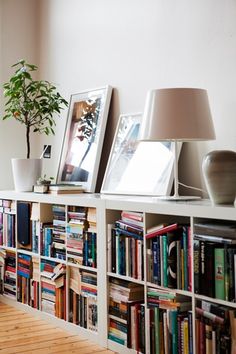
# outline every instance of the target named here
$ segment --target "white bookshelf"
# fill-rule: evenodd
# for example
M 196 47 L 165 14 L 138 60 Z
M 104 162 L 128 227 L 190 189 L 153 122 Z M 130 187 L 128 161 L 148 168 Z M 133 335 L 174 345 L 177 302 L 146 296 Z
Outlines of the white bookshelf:
M 194 221 L 198 219 L 210 219 L 229 220 L 236 221 L 236 210 L 235 206 L 212 206 L 209 200 L 187 201 L 189 202 L 177 201 L 157 201 L 157 199 L 150 197 L 101 195 L 97 194 L 59 195 L 28 193 L 19 193 L 12 191 L 0 191 L 0 199 L 6 199 L 16 201 L 24 201 L 35 202 L 45 204 L 61 204 L 67 207 L 72 206 L 91 207 L 96 208 L 97 218 L 97 268 L 93 268 L 82 266 L 76 266 L 82 269 L 90 271 L 97 275 L 97 284 L 98 292 L 97 296 L 98 312 L 98 332 L 94 333 L 71 323 L 55 318 L 52 320 L 74 331 L 98 343 L 103 346 L 120 353 L 134 353 L 134 351 L 107 339 L 108 329 L 108 280 L 110 276 L 129 281 L 133 281 L 144 286 L 145 298 L 146 296 L 147 287 L 161 287 L 147 281 L 146 256 L 146 243 L 144 240 L 144 280 L 139 280 L 113 273 L 107 271 L 107 225 L 118 220 L 121 210 L 142 212 L 144 216 L 144 230 L 153 225 L 158 220 L 167 220 L 171 222 L 177 219 L 188 222 L 193 230 Z M 176 290 L 177 293 L 187 296 L 191 299 L 193 307 L 193 334 L 195 329 L 194 322 L 195 317 L 194 306 L 197 300 L 207 300 L 217 304 L 236 308 L 236 304 L 222 300 L 214 299 L 194 293 L 194 285 L 192 291 L 180 290 Z M 21 250 L 16 247 L 15 252 L 27 253 L 34 254 L 25 250 Z M 2 301 L 14 302 L 4 296 L 1 296 Z M 27 308 L 28 306 L 15 302 L 15 305 Z M 75 265 L 66 261 L 64 263 L 68 266 L 75 266 Z M 38 313 L 41 312 L 30 308 L 29 311 Z M 192 264 L 192 279 L 194 279 L 193 268 Z M 46 258 L 39 255 L 40 260 Z M 147 338 L 148 329 L 145 328 Z M 44 318 L 49 315 L 43 314 Z M 195 335 L 193 335 L 194 342 L 195 344 Z M 145 304 L 147 308 L 146 299 Z

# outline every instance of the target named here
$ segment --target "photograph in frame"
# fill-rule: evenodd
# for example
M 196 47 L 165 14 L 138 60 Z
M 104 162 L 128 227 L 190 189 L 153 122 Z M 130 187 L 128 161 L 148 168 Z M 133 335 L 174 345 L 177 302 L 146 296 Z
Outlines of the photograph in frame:
M 170 195 L 171 190 L 173 183 L 173 167 L 174 165 L 173 142 L 139 142 L 139 135 L 140 125 L 142 117 L 142 113 L 134 113 L 132 114 L 122 114 L 119 119 L 112 146 L 105 174 L 102 186 L 101 192 L 105 194 L 148 195 L 156 196 L 163 195 Z
M 98 171 L 105 131 L 112 91 L 109 85 L 104 87 L 85 91 L 71 95 L 70 103 L 62 148 L 57 178 L 57 184 L 76 184 L 84 187 L 86 192 L 94 192 L 95 190 Z

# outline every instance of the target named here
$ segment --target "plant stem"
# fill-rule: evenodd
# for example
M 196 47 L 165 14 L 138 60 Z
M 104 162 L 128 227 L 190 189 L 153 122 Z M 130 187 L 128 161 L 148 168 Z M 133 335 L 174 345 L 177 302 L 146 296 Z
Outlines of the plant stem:
M 26 128 L 26 133 L 27 149 L 27 159 L 30 158 L 30 125 L 27 125 Z

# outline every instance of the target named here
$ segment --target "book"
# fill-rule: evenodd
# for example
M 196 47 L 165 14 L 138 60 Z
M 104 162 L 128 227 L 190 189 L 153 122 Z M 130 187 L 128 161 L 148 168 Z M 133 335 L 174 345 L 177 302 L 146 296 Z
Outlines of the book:
M 63 190 L 51 190 L 50 187 L 48 193 L 53 195 L 70 194 L 76 194 L 83 193 L 84 191 L 84 189 L 75 189 L 69 190 L 71 189 L 65 190 L 67 189 Z
M 236 239 L 229 238 L 216 236 L 207 235 L 203 235 L 195 234 L 194 237 L 195 239 L 205 241 L 213 242 L 217 243 L 230 244 L 236 244 Z
M 215 268 L 214 266 L 215 274 L 215 297 L 219 299 L 225 300 L 225 255 L 224 248 L 217 248 L 214 250 L 214 254 Z
M 217 221 L 213 221 L 215 222 L 203 222 L 195 223 L 194 226 L 194 234 L 204 235 L 213 236 L 219 236 L 223 238 L 236 238 L 236 223 L 234 222 L 226 221 L 228 222 Z
M 170 232 L 176 230 L 178 228 L 178 224 L 177 223 L 173 223 L 175 224 L 168 225 L 161 228 L 157 228 L 155 231 L 148 233 L 145 235 L 146 239 L 150 239 L 160 235 L 167 234 L 165 233 Z
M 49 187 L 50 190 L 55 190 L 53 191 L 62 190 L 75 190 L 82 189 L 83 191 L 84 187 L 80 184 L 50 184 Z

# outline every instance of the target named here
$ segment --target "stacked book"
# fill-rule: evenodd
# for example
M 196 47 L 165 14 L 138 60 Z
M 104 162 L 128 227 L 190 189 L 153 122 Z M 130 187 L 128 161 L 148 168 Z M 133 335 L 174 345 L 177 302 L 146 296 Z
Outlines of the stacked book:
M 82 327 L 93 331 L 97 331 L 97 277 L 94 273 L 86 271 L 80 270 L 75 267 L 70 267 L 70 275 L 69 284 L 70 290 L 69 321 Z
M 31 287 L 32 267 L 32 263 L 31 256 L 29 255 L 19 253 L 18 255 L 17 274 L 17 300 L 25 304 L 30 305 L 31 299 Z
M 148 343 L 149 348 L 148 352 L 155 353 L 193 353 L 192 317 L 192 313 L 190 310 L 192 306 L 191 299 L 181 295 L 161 289 L 152 288 L 148 288 L 147 295 L 147 325 L 150 332 L 149 334 Z
M 143 302 L 144 292 L 143 286 L 138 284 L 110 277 L 109 288 L 109 317 L 108 338 L 118 343 L 143 353 L 145 352 L 145 336 L 144 332 L 145 314 Z
M 84 188 L 82 185 L 64 184 L 50 184 L 48 188 L 48 192 L 51 194 L 57 194 L 55 195 L 62 194 L 76 194 L 83 193 L 85 189 Z
M 227 353 L 225 354 L 235 353 L 236 348 L 235 339 L 236 332 L 235 331 L 235 310 L 226 307 L 222 305 L 212 303 L 205 301 L 198 301 L 196 309 L 196 318 L 195 322 L 196 338 L 196 353 L 200 354 L 201 353 L 211 354 L 214 353 Z
M 194 275 L 195 293 L 199 293 L 211 297 L 229 301 L 236 301 L 236 224 L 231 222 L 225 222 L 209 221 L 207 222 L 199 222 L 194 225 Z
M 138 212 L 123 211 L 121 214 L 121 218 L 115 222 L 115 225 L 108 225 L 108 255 L 110 255 L 108 262 L 108 270 L 111 272 L 126 276 L 132 277 L 139 280 L 143 280 L 144 271 L 143 262 L 143 214 Z
M 52 243 L 51 256 L 60 259 L 65 260 L 66 258 L 66 248 L 65 244 L 66 238 L 66 215 L 65 206 L 59 205 L 53 205 L 52 209 L 53 215 L 53 228 Z
M 41 310 L 62 319 L 66 319 L 66 283 L 65 278 L 66 268 L 64 264 L 43 260 L 41 262 Z
M 192 277 L 191 266 L 192 262 L 191 241 L 191 231 L 189 225 L 180 225 L 176 223 L 171 225 L 161 224 L 156 226 L 151 229 L 147 230 L 147 234 L 145 235 L 147 242 L 147 278 L 149 282 L 162 286 L 177 289 L 187 290 L 191 291 L 192 287 Z
M 67 258 L 69 262 L 76 264 L 82 265 L 83 263 L 84 236 L 84 231 L 87 230 L 87 221 L 86 217 L 87 213 L 87 209 L 83 207 L 70 206 L 68 212 L 67 236 Z
M 14 251 L 10 251 L 8 250 L 6 251 L 5 262 L 4 282 L 3 291 L 4 295 L 6 295 L 15 299 L 16 295 L 16 255 Z
M 89 207 L 87 210 L 87 215 L 88 227 L 88 231 L 93 233 L 97 233 L 97 215 L 96 208 Z

